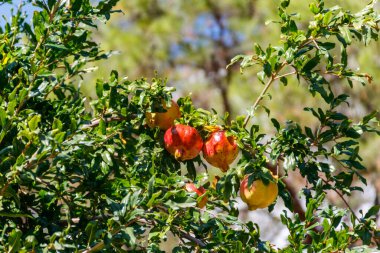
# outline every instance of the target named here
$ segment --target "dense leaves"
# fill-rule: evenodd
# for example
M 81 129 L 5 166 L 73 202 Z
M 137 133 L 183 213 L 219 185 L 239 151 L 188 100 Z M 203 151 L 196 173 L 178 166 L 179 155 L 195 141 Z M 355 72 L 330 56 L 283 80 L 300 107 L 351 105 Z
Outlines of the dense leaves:
M 348 67 L 347 60 L 349 56 L 346 49 L 357 40 L 366 43 L 377 39 L 379 18 L 372 3 L 359 13 L 353 14 L 338 7 L 325 8 L 323 0 L 309 4 L 314 19 L 306 30 L 299 29 L 293 15 L 286 12 L 289 1 L 282 1 L 279 7 L 279 23 L 282 33 L 282 46 L 265 48 L 255 44 L 255 55 L 232 58 L 232 64 L 240 60 L 242 69 L 257 64 L 263 68 L 256 76 L 266 86 L 247 117 L 240 116 L 229 123 L 227 114 L 222 121 L 215 112 L 209 112 L 193 105 L 190 96 L 178 100 L 182 117 L 175 122 L 195 127 L 204 139 L 210 134 L 206 126 L 218 124 L 236 137 L 241 153 L 240 159 L 235 167 L 228 170 L 213 187 L 199 171 L 208 167 L 199 156 L 186 162 L 179 162 L 163 148 L 163 131 L 146 125 L 146 112 L 165 111 L 162 101 L 170 105 L 173 91 L 162 78 L 129 80 L 112 71 L 110 76 L 94 83 L 97 99 L 85 98 L 79 90 L 80 77 L 90 71 L 94 62 L 108 57 L 91 38 L 91 30 L 110 18 L 115 1 L 99 1 L 96 5 L 87 0 L 70 1 L 34 1 L 38 10 L 34 12 L 31 23 L 26 22 L 21 7 L 10 23 L 1 28 L 0 45 L 0 252 L 123 252 L 127 251 L 160 252 L 160 246 L 171 233 L 179 240 L 173 252 L 209 251 L 220 252 L 274 252 L 278 250 L 275 246 L 260 239 L 260 229 L 256 224 L 239 222 L 236 198 L 243 175 L 249 174 L 249 183 L 261 178 L 265 184 L 273 180 L 270 170 L 280 175 L 279 194 L 288 210 L 284 210 L 280 220 L 289 228 L 289 246 L 284 248 L 283 252 L 301 251 L 305 249 L 326 252 L 344 250 L 360 240 L 365 245 L 379 247 L 379 232 L 374 221 L 380 206 L 375 206 L 359 217 L 349 210 L 339 209 L 333 206 L 321 207 L 326 194 L 332 190 L 342 198 L 361 188 L 352 184 L 354 176 L 366 183 L 361 171 L 365 169 L 360 156 L 358 139 L 367 131 L 380 135 L 377 125 L 376 112 L 367 115 L 358 123 L 339 111 L 339 105 L 347 102 L 347 94 L 334 94 L 327 77 L 331 75 L 364 84 L 371 79 L 369 75 L 355 72 Z M 284 127 L 275 119 L 271 119 L 278 133 L 270 137 L 257 126 L 248 124 L 271 84 L 278 79 L 286 85 L 288 75 L 296 75 L 299 80 L 308 84 L 311 97 L 325 102 L 323 108 L 303 108 L 321 123 L 317 130 L 289 121 Z M 282 181 L 291 170 L 299 172 L 308 182 L 303 191 L 307 207 L 304 218 L 288 215 L 293 209 L 292 201 Z M 197 207 L 198 196 L 185 190 L 184 186 L 189 180 L 207 188 L 208 203 L 204 211 Z M 268 161 L 275 162 L 280 171 L 271 169 Z M 269 209 L 277 208 L 275 203 Z

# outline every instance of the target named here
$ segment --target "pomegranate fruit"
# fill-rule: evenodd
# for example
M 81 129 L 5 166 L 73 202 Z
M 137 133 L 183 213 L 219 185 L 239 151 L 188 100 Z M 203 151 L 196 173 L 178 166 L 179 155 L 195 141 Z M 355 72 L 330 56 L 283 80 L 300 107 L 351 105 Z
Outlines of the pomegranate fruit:
M 266 185 L 261 179 L 253 181 L 251 186 L 248 189 L 248 176 L 247 174 L 241 182 L 240 187 L 240 196 L 243 201 L 248 205 L 248 210 L 255 210 L 259 208 L 265 208 L 274 202 L 278 194 L 278 187 L 277 183 L 271 181 Z M 277 176 L 273 176 L 277 180 Z
M 185 187 L 186 191 L 190 192 L 194 192 L 199 196 L 205 195 L 206 191 L 202 186 L 198 188 L 192 183 L 186 183 Z M 202 208 L 206 205 L 208 200 L 207 196 L 203 196 L 198 202 L 197 206 L 200 208 Z
M 166 111 L 167 112 L 147 112 L 146 114 L 146 118 L 148 126 L 152 128 L 157 127 L 158 127 L 163 130 L 167 130 L 169 128 L 174 125 L 174 120 L 181 117 L 181 115 L 180 110 L 178 105 L 175 101 L 171 100 L 171 105 L 168 109 L 168 106 L 167 108 L 165 102 L 162 103 L 163 107 Z
M 228 170 L 229 166 L 236 158 L 238 154 L 239 150 L 234 136 L 226 136 L 226 132 L 222 130 L 218 130 L 213 132 L 205 142 L 203 148 L 203 156 L 207 162 L 214 166 L 219 168 L 222 172 L 226 172 Z
M 201 137 L 196 129 L 190 126 L 180 124 L 176 124 L 178 125 L 173 126 L 166 130 L 164 137 L 164 141 L 166 150 L 171 154 L 178 160 L 184 161 L 185 160 L 189 160 L 194 158 L 198 155 L 201 150 L 203 145 L 203 141 Z

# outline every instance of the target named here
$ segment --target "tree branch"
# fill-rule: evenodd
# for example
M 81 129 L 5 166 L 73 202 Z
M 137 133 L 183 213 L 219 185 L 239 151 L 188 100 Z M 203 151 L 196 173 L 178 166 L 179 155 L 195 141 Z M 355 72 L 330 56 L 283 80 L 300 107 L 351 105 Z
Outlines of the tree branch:
M 260 101 L 262 100 L 266 92 L 269 88 L 270 86 L 273 82 L 275 80 L 273 76 L 268 80 L 268 81 L 258 98 L 256 100 L 253 106 L 253 109 L 254 111 Z M 243 125 L 244 129 L 246 127 L 248 123 L 251 118 L 251 115 L 248 115 L 245 120 Z
M 196 244 L 201 247 L 206 247 L 207 245 L 201 240 L 189 234 L 182 231 L 178 229 L 177 227 L 178 231 L 182 237 Z
M 274 80 L 280 79 L 280 78 L 295 74 L 297 73 L 297 71 L 293 71 L 282 75 L 280 75 L 274 78 Z
M 179 227 L 175 226 L 176 231 L 180 236 L 181 237 L 186 239 L 196 244 L 201 247 L 205 247 L 208 245 L 201 240 L 193 236 L 186 232 L 182 231 Z M 80 251 L 80 253 L 91 253 L 99 251 L 105 248 L 105 244 L 103 240 L 98 243 L 92 247 L 85 250 Z M 147 224 L 150 222 L 144 218 L 139 217 L 132 220 L 125 224 L 125 228 L 131 225 L 136 222 L 141 222 Z M 118 229 L 111 233 L 114 235 L 120 232 L 120 229 Z
M 356 220 L 360 222 L 360 220 L 356 215 L 354 211 L 347 201 L 345 199 L 343 195 L 344 194 L 341 194 L 338 190 L 333 187 L 330 189 L 332 190 L 338 194 L 338 195 L 342 200 L 350 211 Z M 321 178 L 324 183 L 329 184 L 329 183 L 326 179 L 322 178 Z
M 126 117 L 118 116 L 113 116 L 111 117 L 102 119 L 106 122 L 107 123 L 117 121 L 123 121 L 128 119 Z M 82 130 L 95 127 L 99 125 L 101 120 L 101 119 L 93 119 L 90 124 L 84 125 L 82 128 Z

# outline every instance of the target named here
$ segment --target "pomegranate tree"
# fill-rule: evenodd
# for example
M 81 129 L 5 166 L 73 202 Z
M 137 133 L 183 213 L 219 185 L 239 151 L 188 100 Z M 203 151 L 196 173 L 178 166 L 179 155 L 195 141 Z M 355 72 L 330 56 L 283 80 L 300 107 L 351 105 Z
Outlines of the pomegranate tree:
M 196 129 L 190 126 L 180 124 L 176 124 L 178 125 L 173 126 L 166 130 L 164 137 L 164 141 L 166 150 L 171 154 L 178 160 L 184 161 L 185 160 L 189 160 L 197 157 L 203 146 L 203 141 L 201 137 Z
M 177 119 L 181 117 L 181 115 L 179 107 L 177 103 L 173 100 L 171 102 L 171 106 L 169 107 L 166 106 L 165 102 L 162 103 L 163 107 L 166 111 L 164 112 L 148 112 L 146 113 L 146 117 L 147 123 L 151 128 L 158 127 L 163 130 L 167 130 L 169 128 L 174 125 L 175 118 L 176 119 Z
M 219 129 L 211 134 L 204 144 L 203 149 L 203 156 L 207 162 L 214 166 L 219 168 L 221 171 L 225 172 L 228 170 L 229 166 L 236 158 L 238 154 L 239 150 L 236 142 L 236 138 L 233 136 L 227 136 L 225 131 Z

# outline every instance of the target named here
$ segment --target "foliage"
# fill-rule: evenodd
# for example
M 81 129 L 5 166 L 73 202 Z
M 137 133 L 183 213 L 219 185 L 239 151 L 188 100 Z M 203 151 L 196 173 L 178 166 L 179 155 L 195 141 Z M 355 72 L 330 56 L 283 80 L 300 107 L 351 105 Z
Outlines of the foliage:
M 205 126 L 219 124 L 236 136 L 241 153 L 240 161 L 220 179 L 213 189 L 196 168 L 209 166 L 199 157 L 182 163 L 175 160 L 163 147 L 163 132 L 146 126 L 145 112 L 157 110 L 162 111 L 162 99 L 169 105 L 174 89 L 166 86 L 166 80 L 158 78 L 149 81 L 145 79 L 129 80 L 112 71 L 108 80 L 98 80 L 96 84 L 97 99 L 88 100 L 80 93 L 77 83 L 82 76 L 92 70 L 89 65 L 108 57 L 91 38 L 91 29 L 110 18 L 117 0 L 101 1 L 92 5 L 89 0 L 58 1 L 34 1 L 39 10 L 34 12 L 31 25 L 26 21 L 21 7 L 11 21 L 1 28 L 0 42 L 0 201 L 0 250 L 4 252 L 114 252 L 135 251 L 160 252 L 160 244 L 166 240 L 169 231 L 180 240 L 173 252 L 209 251 L 220 252 L 292 252 L 301 250 L 324 252 L 342 251 L 357 243 L 379 248 L 379 231 L 374 220 L 380 206 L 374 206 L 359 217 L 349 210 L 322 205 L 328 191 L 334 191 L 342 198 L 362 188 L 351 185 L 355 176 L 366 183 L 361 173 L 365 168 L 359 153 L 358 139 L 368 131 L 380 135 L 375 112 L 365 116 L 360 122 L 354 122 L 338 108 L 348 100 L 348 94 L 334 94 L 328 76 L 346 79 L 350 87 L 355 82 L 366 83 L 372 80 L 368 74 L 355 72 L 348 65 L 350 45 L 359 40 L 365 44 L 377 39 L 380 17 L 374 10 L 374 3 L 370 3 L 363 11 L 353 14 L 339 7 L 326 8 L 323 1 L 319 0 L 309 4 L 315 18 L 305 30 L 298 27 L 293 14 L 286 13 L 289 1 L 283 0 L 278 8 L 282 44 L 276 47 L 255 45 L 255 55 L 237 55 L 231 63 L 240 62 L 242 69 L 257 64 L 263 69 L 256 76 L 266 86 L 247 116 L 239 116 L 230 124 L 226 117 L 219 120 L 217 113 L 195 108 L 189 96 L 178 100 L 182 116 L 177 122 L 195 127 L 205 140 L 208 134 Z M 284 210 L 280 220 L 289 228 L 289 246 L 282 249 L 260 239 L 260 230 L 257 224 L 240 222 L 237 217 L 239 213 L 236 202 L 240 181 L 245 174 L 250 174 L 250 181 L 259 178 L 268 183 L 271 179 L 268 160 L 276 162 L 280 168 L 279 192 L 288 210 Z M 326 105 L 320 108 L 306 108 L 321 124 L 316 130 L 290 121 L 282 127 L 276 118 L 271 119 L 278 133 L 271 138 L 256 125 L 248 124 L 273 81 L 279 80 L 286 86 L 288 75 L 293 75 L 306 84 L 311 95 Z M 307 205 L 304 221 L 296 214 L 292 218 L 293 204 L 283 182 L 290 170 L 298 171 L 308 182 L 302 191 Z M 185 191 L 184 186 L 190 180 L 206 188 L 209 201 L 206 210 L 197 208 L 198 195 Z

